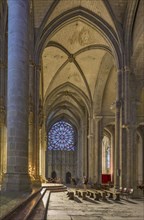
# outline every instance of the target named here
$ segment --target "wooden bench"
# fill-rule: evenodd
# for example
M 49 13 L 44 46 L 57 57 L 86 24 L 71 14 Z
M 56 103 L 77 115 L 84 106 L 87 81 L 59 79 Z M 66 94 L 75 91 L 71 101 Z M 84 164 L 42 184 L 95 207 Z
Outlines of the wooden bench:
M 86 200 L 86 191 L 82 189 L 76 189 L 76 194 L 77 196 L 83 198 L 81 199 Z
M 70 200 L 74 200 L 74 191 L 68 191 L 67 194 Z
M 115 198 L 116 201 L 120 201 L 120 192 L 117 192 L 109 190 L 104 190 L 106 193 L 106 195 L 109 194 L 109 198 Z
M 108 200 L 106 198 L 106 192 L 103 190 L 96 190 L 97 194 L 98 192 L 101 197 L 103 201 L 104 201 Z
M 132 195 L 134 191 L 133 188 L 127 188 L 129 189 L 125 188 L 127 190 L 123 191 L 122 190 L 121 196 L 124 197 L 125 195 L 126 199 L 129 199 L 131 195 Z
M 90 189 L 88 190 L 87 191 L 87 195 L 91 197 L 89 198 L 93 198 L 98 201 L 99 201 L 99 197 L 100 197 L 98 192 L 95 190 Z

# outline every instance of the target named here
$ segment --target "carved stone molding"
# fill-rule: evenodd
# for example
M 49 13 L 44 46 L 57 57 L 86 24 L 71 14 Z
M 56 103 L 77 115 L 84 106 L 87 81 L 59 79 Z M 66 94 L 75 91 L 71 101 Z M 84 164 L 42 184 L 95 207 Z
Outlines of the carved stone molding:
M 93 119 L 97 120 L 95 121 L 99 121 L 104 118 L 102 117 L 104 116 L 99 115 L 94 115 Z

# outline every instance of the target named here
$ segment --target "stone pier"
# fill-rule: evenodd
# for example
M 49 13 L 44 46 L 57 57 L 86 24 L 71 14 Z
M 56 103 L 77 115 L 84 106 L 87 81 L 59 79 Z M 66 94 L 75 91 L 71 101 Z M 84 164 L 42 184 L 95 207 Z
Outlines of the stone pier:
M 28 60 L 29 55 L 28 46 L 28 36 L 29 0 L 8 0 L 8 64 L 8 82 L 7 86 L 8 90 L 7 105 L 7 171 L 4 177 L 2 188 L 3 191 L 25 191 L 30 190 L 30 181 L 28 173 L 28 100 L 29 81 Z

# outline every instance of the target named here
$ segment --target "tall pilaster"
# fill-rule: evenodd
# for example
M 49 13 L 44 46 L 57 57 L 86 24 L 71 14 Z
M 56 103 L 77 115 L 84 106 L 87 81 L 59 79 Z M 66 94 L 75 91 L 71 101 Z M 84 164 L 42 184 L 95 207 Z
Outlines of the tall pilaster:
M 34 159 L 33 157 L 35 148 L 34 150 L 34 131 L 33 127 L 34 119 L 33 107 L 32 96 L 30 96 L 29 99 L 29 139 L 28 154 L 28 160 L 29 168 L 29 172 L 31 179 L 33 179 L 34 171 Z
M 42 106 L 40 102 L 39 95 L 40 85 L 39 87 L 40 81 L 41 66 L 39 65 L 35 65 L 35 69 L 34 86 L 35 86 L 34 91 L 34 99 L 35 103 L 34 114 L 34 143 L 35 149 L 33 153 L 34 155 L 34 171 L 35 183 L 36 185 L 40 185 L 39 167 L 39 145 L 40 143 L 39 130 L 42 125 L 43 121 L 42 122 L 43 118 L 42 111 Z
M 121 124 L 120 115 L 121 107 L 121 103 L 122 99 L 121 101 L 122 85 L 122 72 L 119 68 L 117 75 L 117 89 L 116 100 L 116 104 L 115 121 L 115 164 L 114 168 L 115 166 L 114 175 L 114 183 L 115 187 L 119 187 L 120 183 L 120 177 L 121 173 L 120 166 L 121 155 L 120 150 L 120 134 Z
M 2 177 L 4 170 L 5 157 L 5 146 L 6 148 L 4 141 L 4 135 L 5 121 L 5 117 L 6 115 L 4 101 L 4 97 L 0 97 L 0 184 L 2 180 Z
M 84 175 L 88 175 L 88 141 L 87 134 L 88 136 L 87 129 L 88 125 L 86 119 L 85 120 L 82 124 L 82 136 L 80 133 L 79 136 L 81 141 L 79 146 L 78 155 L 78 157 L 79 159 L 82 154 L 82 160 L 81 158 L 83 167 L 82 173 L 83 171 L 82 176 Z M 80 162 L 81 162 L 78 158 L 79 165 L 80 167 Z M 80 146 L 81 146 L 83 147 L 80 148 Z
M 102 128 L 102 116 L 95 116 L 95 120 L 94 133 L 95 141 L 94 139 L 95 144 L 94 151 L 94 181 L 100 183 L 101 183 L 102 179 L 102 131 L 103 133 Z
M 88 176 L 91 181 L 93 177 L 93 155 L 94 157 L 93 152 L 93 134 L 89 134 L 88 137 Z
M 93 164 L 94 158 L 93 159 L 94 155 L 93 148 L 94 150 L 93 136 L 93 118 L 89 117 L 89 128 L 88 143 L 88 175 L 90 176 L 88 176 L 91 181 L 93 178 L 93 170 L 94 166 Z
M 129 80 L 130 70 L 128 66 L 125 66 L 124 69 L 124 75 L 123 79 L 124 89 L 123 88 L 124 92 L 123 91 L 124 95 L 123 93 L 124 97 L 124 123 L 127 124 L 129 120 L 129 103 L 130 105 L 129 100 L 130 102 L 129 97 Z
M 127 187 L 131 187 L 135 189 L 135 194 L 136 192 L 137 178 L 136 173 L 137 169 L 136 158 L 136 150 L 137 152 L 136 145 L 136 130 L 137 126 L 136 121 L 136 108 L 137 110 L 136 101 L 136 90 L 135 77 L 128 65 L 127 64 L 124 68 L 125 90 L 125 119 L 124 123 L 125 129 L 125 134 L 126 144 L 125 142 L 126 148 L 126 163 L 125 161 L 126 169 L 126 173 L 125 182 Z
M 28 33 L 29 11 L 29 0 L 8 0 L 8 57 L 8 82 L 7 86 L 8 90 L 7 99 L 7 169 L 2 186 L 2 190 L 7 191 L 25 191 L 30 190 L 30 181 L 28 173 L 28 99 L 29 81 L 28 60 L 29 56 L 28 43 Z
M 29 172 L 32 182 L 34 179 L 34 150 L 35 152 L 34 145 L 34 76 L 35 66 L 33 60 L 31 60 L 33 59 L 29 60 L 29 136 L 28 140 L 29 138 L 28 153 L 28 159 L 29 163 L 28 161 L 29 167 Z M 32 53 L 32 48 L 30 52 Z
M 111 182 L 114 182 L 114 174 L 115 166 L 114 168 L 115 163 L 114 165 L 115 157 L 115 146 L 114 148 L 115 144 L 115 134 L 114 125 L 111 130 L 111 135 L 112 133 L 111 138 Z
M 136 180 L 135 176 L 136 170 L 135 164 L 136 160 L 136 154 L 133 152 L 135 152 L 134 145 L 135 147 L 135 133 L 136 135 L 135 128 L 132 126 L 128 126 L 127 129 L 127 167 L 126 165 L 127 169 L 127 175 L 126 186 L 129 187 L 133 187 L 134 180 Z M 134 155 L 134 153 L 135 154 L 135 158 Z M 135 170 L 134 168 L 135 166 Z
M 122 97 L 123 101 L 121 103 L 121 121 L 120 138 L 120 168 L 121 172 L 120 179 L 120 186 L 126 186 L 127 184 L 127 178 L 128 180 L 127 171 L 127 157 L 129 157 L 129 155 L 127 155 L 128 151 L 127 149 L 128 139 L 127 141 L 128 133 L 127 126 L 129 122 L 129 113 L 130 107 L 129 109 L 130 104 L 129 89 L 129 80 L 130 70 L 128 66 L 125 66 L 122 73 Z
M 45 123 L 43 123 L 42 130 L 42 144 L 40 152 L 40 175 L 43 179 L 44 178 L 48 175 L 45 174 L 49 172 L 47 172 L 48 168 L 48 164 L 47 162 L 48 158 L 47 155 L 48 143 L 47 136 L 47 132 L 46 128 Z M 46 122 L 46 116 L 44 116 L 44 122 Z
M 83 122 L 78 131 L 78 136 L 77 149 L 75 153 L 76 154 L 75 158 L 76 156 L 76 162 L 77 160 L 76 165 L 77 169 L 76 170 L 76 176 L 80 178 L 81 179 L 83 178 L 83 174 L 86 173 L 87 167 L 86 163 L 85 162 L 85 150 L 86 142 L 85 144 L 86 137 L 85 139 L 86 135 L 86 131 L 85 124 L 82 124 L 85 122 Z

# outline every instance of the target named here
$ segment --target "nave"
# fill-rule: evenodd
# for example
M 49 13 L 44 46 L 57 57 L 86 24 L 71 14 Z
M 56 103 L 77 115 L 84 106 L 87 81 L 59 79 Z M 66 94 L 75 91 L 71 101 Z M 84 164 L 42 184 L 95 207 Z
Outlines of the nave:
M 32 198 L 32 201 L 28 202 L 29 194 L 16 198 L 16 197 L 12 199 L 12 197 L 7 198 L 7 205 L 4 204 L 4 200 L 6 199 L 6 196 L 2 198 L 1 203 L 1 208 L 2 214 L 0 211 L 0 220 L 62 220 L 125 220 L 123 219 L 132 220 L 143 220 L 144 212 L 143 207 L 144 201 L 144 197 L 140 198 L 134 199 L 120 195 L 120 200 L 117 201 L 113 198 L 110 199 L 107 195 L 104 200 L 101 196 L 99 200 L 97 200 L 87 195 L 87 191 L 95 189 L 88 187 L 85 191 L 82 186 L 77 187 L 71 186 L 67 187 L 62 184 L 43 184 L 43 188 L 34 190 Z M 81 197 L 77 195 L 76 191 L 86 192 L 85 198 Z M 68 192 L 74 192 L 74 197 L 72 198 L 68 197 Z M 110 190 L 113 191 L 113 189 Z
M 83 176 L 87 176 L 90 183 L 99 185 L 110 184 L 116 189 L 123 188 L 133 189 L 132 202 L 123 200 L 118 203 L 110 204 L 100 200 L 96 203 L 85 201 L 80 202 L 68 200 L 65 193 L 57 193 L 45 194 L 46 201 L 50 198 L 48 218 L 60 219 L 59 210 L 69 210 L 75 207 L 74 215 L 69 211 L 65 216 L 72 219 L 84 218 L 83 214 L 85 209 L 89 218 L 101 219 L 112 218 L 126 218 L 141 218 L 143 213 L 141 207 L 142 194 L 141 188 L 144 184 L 144 39 L 144 0 L 6 0 L 0 0 L 0 171 L 1 203 L 0 208 L 2 215 L 15 207 L 36 189 L 40 190 L 36 196 L 41 200 L 41 187 L 51 179 L 70 185 L 69 179 L 73 178 L 82 183 Z M 93 207 L 94 212 L 89 213 L 89 207 Z M 30 200 L 32 207 L 27 204 L 28 208 L 33 207 L 33 200 Z M 121 212 L 117 213 L 116 209 L 120 208 Z M 64 203 L 59 202 L 57 206 L 57 201 L 64 201 Z M 109 214 L 112 209 L 113 213 Z

